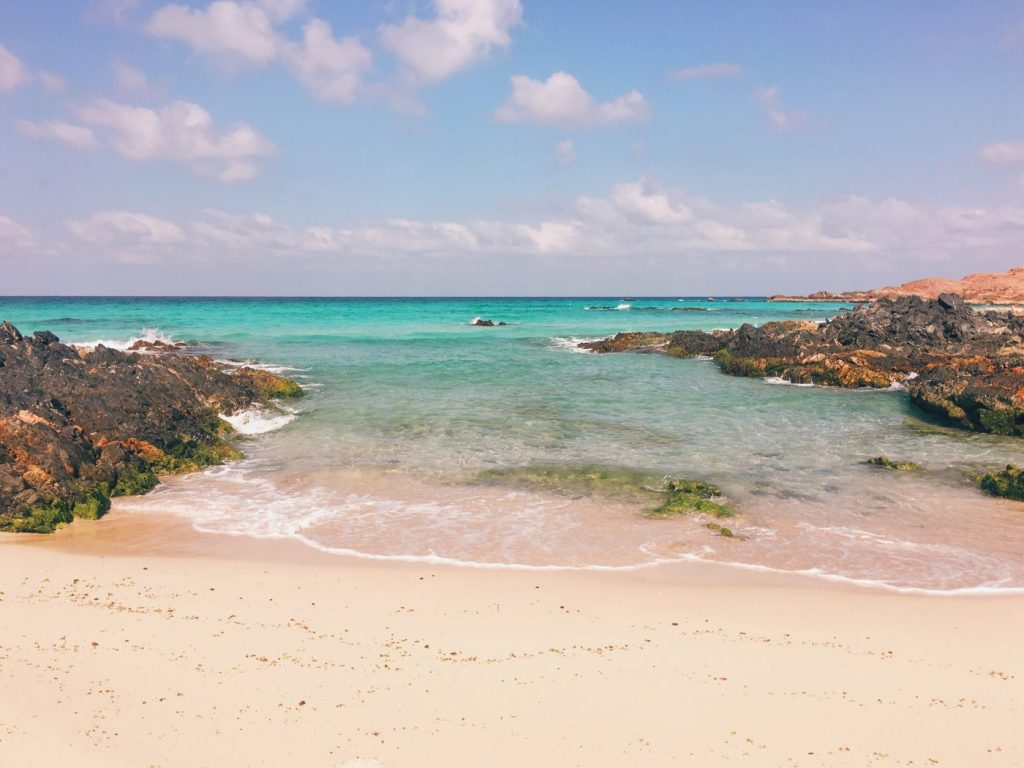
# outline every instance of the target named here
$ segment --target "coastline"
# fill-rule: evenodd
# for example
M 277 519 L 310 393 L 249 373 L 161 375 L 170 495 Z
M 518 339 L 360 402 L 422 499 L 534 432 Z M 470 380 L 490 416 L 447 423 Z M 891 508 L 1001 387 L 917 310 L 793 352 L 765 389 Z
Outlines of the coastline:
M 740 760 L 756 765 L 1017 765 L 1024 755 L 1016 724 L 1020 718 L 1024 596 L 936 597 L 862 588 L 803 576 L 756 572 L 710 563 L 684 563 L 624 571 L 530 571 L 367 560 L 319 552 L 298 542 L 198 533 L 182 518 L 120 514 L 116 506 L 102 522 L 80 521 L 48 537 L 0 537 L 0 609 L 7 625 L 0 666 L 3 689 L 20 691 L 18 700 L 0 699 L 0 753 L 36 765 L 151 765 L 302 764 L 356 767 L 422 765 L 718 765 Z

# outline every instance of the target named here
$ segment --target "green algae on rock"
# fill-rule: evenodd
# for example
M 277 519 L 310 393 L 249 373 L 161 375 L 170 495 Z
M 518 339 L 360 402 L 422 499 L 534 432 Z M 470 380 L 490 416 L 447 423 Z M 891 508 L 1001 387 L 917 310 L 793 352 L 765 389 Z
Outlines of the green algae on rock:
M 664 491 L 667 497 L 663 503 L 648 511 L 649 516 L 658 517 L 695 512 L 709 514 L 717 518 L 730 517 L 736 513 L 730 506 L 722 501 L 723 491 L 715 485 L 702 481 L 671 478 L 665 482 Z
M 892 460 L 884 455 L 868 459 L 865 463 L 871 466 L 892 471 L 907 472 L 915 472 L 924 470 L 922 466 L 913 462 Z
M 1024 501 L 1024 469 L 1008 464 L 1005 469 L 1000 471 L 987 473 L 980 478 L 979 485 L 982 491 L 993 496 Z
M 249 369 L 229 373 L 210 358 L 148 347 L 144 353 L 118 351 L 101 346 L 80 349 L 61 343 L 55 335 L 42 330 L 27 338 L 8 322 L 0 324 L 0 491 L 0 531 L 46 533 L 77 518 L 97 519 L 109 510 L 112 497 L 145 494 L 159 482 L 158 474 L 183 473 L 242 457 L 226 438 L 233 429 L 218 416 L 262 404 L 272 397 L 293 397 L 302 392 L 296 383 L 277 374 Z
M 645 507 L 647 516 L 657 518 L 696 512 L 720 518 L 735 515 L 733 508 L 722 501 L 723 492 L 717 486 L 703 481 L 677 478 L 624 468 L 592 465 L 532 465 L 528 466 L 488 470 L 477 475 L 477 480 L 481 482 L 532 487 L 562 494 L 576 494 L 602 496 L 640 504 Z

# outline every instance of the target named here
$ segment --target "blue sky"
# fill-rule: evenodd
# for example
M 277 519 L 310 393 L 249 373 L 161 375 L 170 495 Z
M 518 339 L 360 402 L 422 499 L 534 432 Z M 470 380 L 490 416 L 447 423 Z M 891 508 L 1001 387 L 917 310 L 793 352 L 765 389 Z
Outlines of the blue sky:
M 51 3 L 0 3 L 0 258 L 5 270 L 4 293 L 217 294 L 651 294 L 756 293 L 868 287 L 919 277 L 1004 269 L 1024 261 L 1024 2 L 660 2 L 598 3 L 516 0 L 336 3 L 325 0 L 193 0 L 192 4 L 120 0 Z

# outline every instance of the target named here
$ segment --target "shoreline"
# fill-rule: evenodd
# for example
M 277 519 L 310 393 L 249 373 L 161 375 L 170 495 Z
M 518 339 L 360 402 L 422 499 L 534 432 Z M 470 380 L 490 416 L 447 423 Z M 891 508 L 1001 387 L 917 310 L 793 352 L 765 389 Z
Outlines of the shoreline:
M 447 558 L 432 559 L 420 556 L 384 555 L 326 549 L 293 537 L 198 530 L 187 517 L 173 513 L 135 514 L 119 510 L 117 503 L 100 520 L 78 520 L 49 534 L 23 534 L 0 532 L 0 553 L 14 546 L 36 547 L 72 555 L 104 557 L 156 557 L 164 559 L 198 559 L 257 562 L 320 567 L 381 568 L 442 569 L 457 572 L 502 572 L 528 574 L 588 574 L 689 587 L 730 586 L 754 589 L 813 589 L 835 590 L 857 594 L 870 594 L 943 599 L 1020 599 L 1024 606 L 1024 587 L 961 587 L 949 589 L 898 586 L 876 581 L 823 572 L 792 571 L 754 563 L 707 560 L 691 557 L 621 566 L 575 566 L 461 562 Z
M 501 765 L 708 765 L 879 766 L 915 764 L 1010 766 L 1024 761 L 1024 742 L 1019 735 L 1023 596 L 934 598 L 833 584 L 803 576 L 756 573 L 712 563 L 683 563 L 623 572 L 478 569 L 422 563 L 379 562 L 322 553 L 298 542 L 198 533 L 185 518 L 117 514 L 105 521 L 78 523 L 47 537 L 0 538 L 0 614 L 8 627 L 0 644 L 0 686 L 19 695 L 0 700 L 0 755 L 38 766 L 204 766 L 282 764 L 360 768 Z M 51 738 L 56 717 L 62 738 Z

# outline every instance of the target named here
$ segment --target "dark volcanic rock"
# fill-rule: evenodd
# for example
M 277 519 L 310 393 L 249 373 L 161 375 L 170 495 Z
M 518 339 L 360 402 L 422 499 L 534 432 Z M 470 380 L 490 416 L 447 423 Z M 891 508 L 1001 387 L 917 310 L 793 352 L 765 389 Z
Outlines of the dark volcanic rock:
M 851 387 L 886 387 L 906 384 L 912 403 L 948 422 L 967 429 L 1011 435 L 1024 435 L 1024 319 L 1011 313 L 974 311 L 958 295 L 944 294 L 930 301 L 913 296 L 879 300 L 820 324 L 808 321 L 771 322 L 757 327 L 748 324 L 729 332 L 628 333 L 580 346 L 599 352 L 626 351 L 654 351 L 678 357 L 714 356 L 724 372 L 735 375 L 780 377 L 792 382 Z
M 224 372 L 208 358 L 183 355 L 125 353 L 100 346 L 88 352 L 63 344 L 51 333 L 43 331 L 25 338 L 7 321 L 0 326 L 0 530 L 45 531 L 76 516 L 97 517 L 108 509 L 110 496 L 146 492 L 157 482 L 155 473 L 188 471 L 240 455 L 223 439 L 230 427 L 217 414 L 233 412 L 273 396 L 291 396 L 301 393 L 295 382 L 262 371 L 242 370 L 238 376 Z

